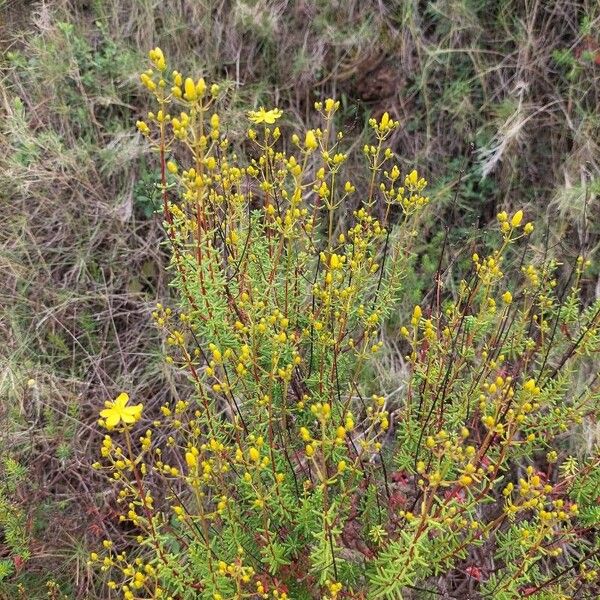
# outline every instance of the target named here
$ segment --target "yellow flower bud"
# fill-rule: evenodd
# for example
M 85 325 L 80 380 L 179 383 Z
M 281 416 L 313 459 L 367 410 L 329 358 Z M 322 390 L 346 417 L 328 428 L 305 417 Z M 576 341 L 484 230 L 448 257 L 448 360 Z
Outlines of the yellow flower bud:
M 166 64 L 164 56 L 162 51 L 158 46 L 149 52 L 149 57 L 158 69 L 162 71 L 166 70 Z
M 341 268 L 342 263 L 340 257 L 336 254 L 332 254 L 330 260 L 330 268 L 333 269 L 337 269 Z
M 305 141 L 304 145 L 307 150 L 314 150 L 318 147 L 318 143 L 315 134 L 313 130 L 309 130 L 306 134 Z
M 326 112 L 330 113 L 338 108 L 339 104 L 340 103 L 330 98 L 328 98 L 325 102 L 325 108 Z
M 485 426 L 489 428 L 493 427 L 495 424 L 495 418 L 489 415 L 484 417 L 483 417 L 482 421 Z
M 523 211 L 519 209 L 513 216 L 511 220 L 511 226 L 515 228 L 520 226 L 523 216 Z
M 198 97 L 201 98 L 203 97 L 206 91 L 207 87 L 204 79 L 200 78 L 196 84 L 196 92 Z
M 184 98 L 191 102 L 197 100 L 197 94 L 196 87 L 194 83 L 193 79 L 189 77 L 185 79 L 184 88 Z
M 422 315 L 422 311 L 421 307 L 418 305 L 414 307 L 413 314 L 411 321 L 412 325 L 414 326 L 418 325 L 420 319 L 421 319 Z
M 383 116 L 382 116 L 380 124 L 380 130 L 385 131 L 389 128 L 390 122 L 389 112 L 384 112 Z
M 136 122 L 136 126 L 142 135 L 148 135 L 150 131 L 148 126 L 145 122 L 140 120 Z
M 196 455 L 191 452 L 186 452 L 185 456 L 186 462 L 189 468 L 192 469 L 196 467 L 197 463 L 197 459 Z

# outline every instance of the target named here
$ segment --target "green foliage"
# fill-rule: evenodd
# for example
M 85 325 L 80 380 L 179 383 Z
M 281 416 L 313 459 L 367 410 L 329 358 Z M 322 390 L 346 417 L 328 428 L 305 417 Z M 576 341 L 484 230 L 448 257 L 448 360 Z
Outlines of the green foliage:
M 27 471 L 22 465 L 9 456 L 3 456 L 0 466 L 0 538 L 8 549 L 9 558 L 0 562 L 0 582 L 12 574 L 13 570 L 12 558 L 19 561 L 25 561 L 30 557 L 29 540 L 26 522 L 26 516 L 16 499 L 16 492 L 26 477 Z

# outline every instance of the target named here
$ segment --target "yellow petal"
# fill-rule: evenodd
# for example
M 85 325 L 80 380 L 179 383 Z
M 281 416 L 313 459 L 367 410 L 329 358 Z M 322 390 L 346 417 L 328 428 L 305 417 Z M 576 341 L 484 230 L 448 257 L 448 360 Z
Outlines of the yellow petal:
M 119 422 L 120 418 L 119 414 L 113 411 L 108 415 L 106 419 L 106 423 L 105 423 L 107 428 L 110 429 L 114 428 Z
M 119 394 L 115 400 L 113 404 L 114 406 L 118 408 L 122 408 L 126 405 L 129 400 L 129 396 L 127 393 L 123 392 L 123 393 Z
M 126 407 L 122 412 L 122 416 L 123 420 L 129 419 L 129 418 L 133 419 L 132 421 L 128 420 L 125 422 L 133 422 L 137 421 L 140 417 L 142 412 L 143 406 L 142 404 L 139 404 L 135 406 Z

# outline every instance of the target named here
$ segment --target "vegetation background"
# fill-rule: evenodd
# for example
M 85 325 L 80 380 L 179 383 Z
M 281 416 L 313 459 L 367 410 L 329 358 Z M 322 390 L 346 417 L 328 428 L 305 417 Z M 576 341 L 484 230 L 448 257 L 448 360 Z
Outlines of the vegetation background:
M 227 134 L 234 139 L 245 130 L 244 112 L 255 106 L 281 107 L 290 122 L 305 123 L 314 101 L 331 96 L 342 100 L 341 121 L 359 148 L 366 141 L 366 120 L 387 110 L 402 123 L 392 143 L 408 171 L 414 164 L 431 183 L 430 197 L 441 207 L 428 227 L 412 285 L 416 302 L 431 285 L 447 226 L 452 242 L 468 246 L 499 210 L 525 207 L 527 217 L 546 230 L 545 251 L 571 265 L 580 253 L 596 257 L 600 234 L 600 6 L 596 0 L 307 0 L 292 2 L 281 0 L 0 0 L 0 426 L 0 598 L 43 598 L 60 590 L 70 598 L 96 598 L 86 556 L 103 537 L 114 536 L 113 499 L 91 470 L 100 437 L 93 426 L 102 402 L 124 388 L 151 410 L 182 391 L 163 358 L 160 338 L 148 316 L 157 299 L 168 303 L 169 287 L 164 273 L 163 232 L 157 203 L 155 163 L 134 129 L 148 99 L 136 78 L 149 48 L 158 44 L 177 66 L 221 83 L 229 92 L 228 122 L 240 126 Z M 600 283 L 585 291 L 592 298 L 600 294 Z M 597 263 L 591 280 L 599 281 Z M 386 377 L 395 376 L 386 364 Z

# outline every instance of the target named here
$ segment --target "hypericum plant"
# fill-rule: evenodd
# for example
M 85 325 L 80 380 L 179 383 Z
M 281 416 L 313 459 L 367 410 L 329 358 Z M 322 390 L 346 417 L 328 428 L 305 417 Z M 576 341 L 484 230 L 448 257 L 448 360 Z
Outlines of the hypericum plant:
M 29 539 L 27 524 L 27 516 L 16 499 L 16 492 L 27 476 L 27 469 L 9 455 L 2 453 L 0 459 L 0 585 L 25 563 L 30 556 Z
M 340 104 L 332 99 L 316 104 L 322 126 L 293 136 L 285 151 L 279 109 L 250 111 L 250 159 L 237 158 L 224 134 L 216 107 L 222 99 L 219 87 L 168 70 L 159 48 L 150 51 L 152 67 L 140 77 L 159 105 L 138 128 L 159 156 L 165 228 L 172 251 L 171 269 L 180 304 L 176 311 L 158 305 L 153 317 L 167 335 L 167 362 L 188 374 L 196 392 L 149 416 L 124 393 L 104 408 L 100 424 L 108 429 L 96 467 L 106 471 L 118 489 L 122 526 L 136 544 L 122 548 L 105 539 L 102 556 L 91 555 L 107 575 L 107 585 L 129 599 L 324 598 L 482 597 L 503 599 L 531 595 L 541 598 L 568 598 L 598 590 L 600 461 L 597 447 L 569 449 L 570 434 L 598 417 L 599 385 L 590 358 L 600 350 L 600 302 L 584 308 L 578 294 L 586 260 L 580 259 L 563 290 L 554 277 L 556 264 L 533 259 L 526 238 L 534 231 L 521 212 L 500 214 L 496 248 L 486 256 L 473 255 L 471 268 L 453 294 L 443 286 L 441 271 L 429 301 L 411 311 L 413 316 L 400 333 L 410 371 L 404 386 L 389 394 L 372 375 L 371 364 L 385 348 L 386 318 L 401 306 L 403 277 L 411 263 L 411 247 L 428 201 L 423 194 L 427 182 L 414 171 L 403 177 L 386 142 L 398 123 L 386 114 L 369 122 L 375 141 L 364 149 L 367 167 L 346 182 L 343 132 L 334 133 L 334 116 Z

